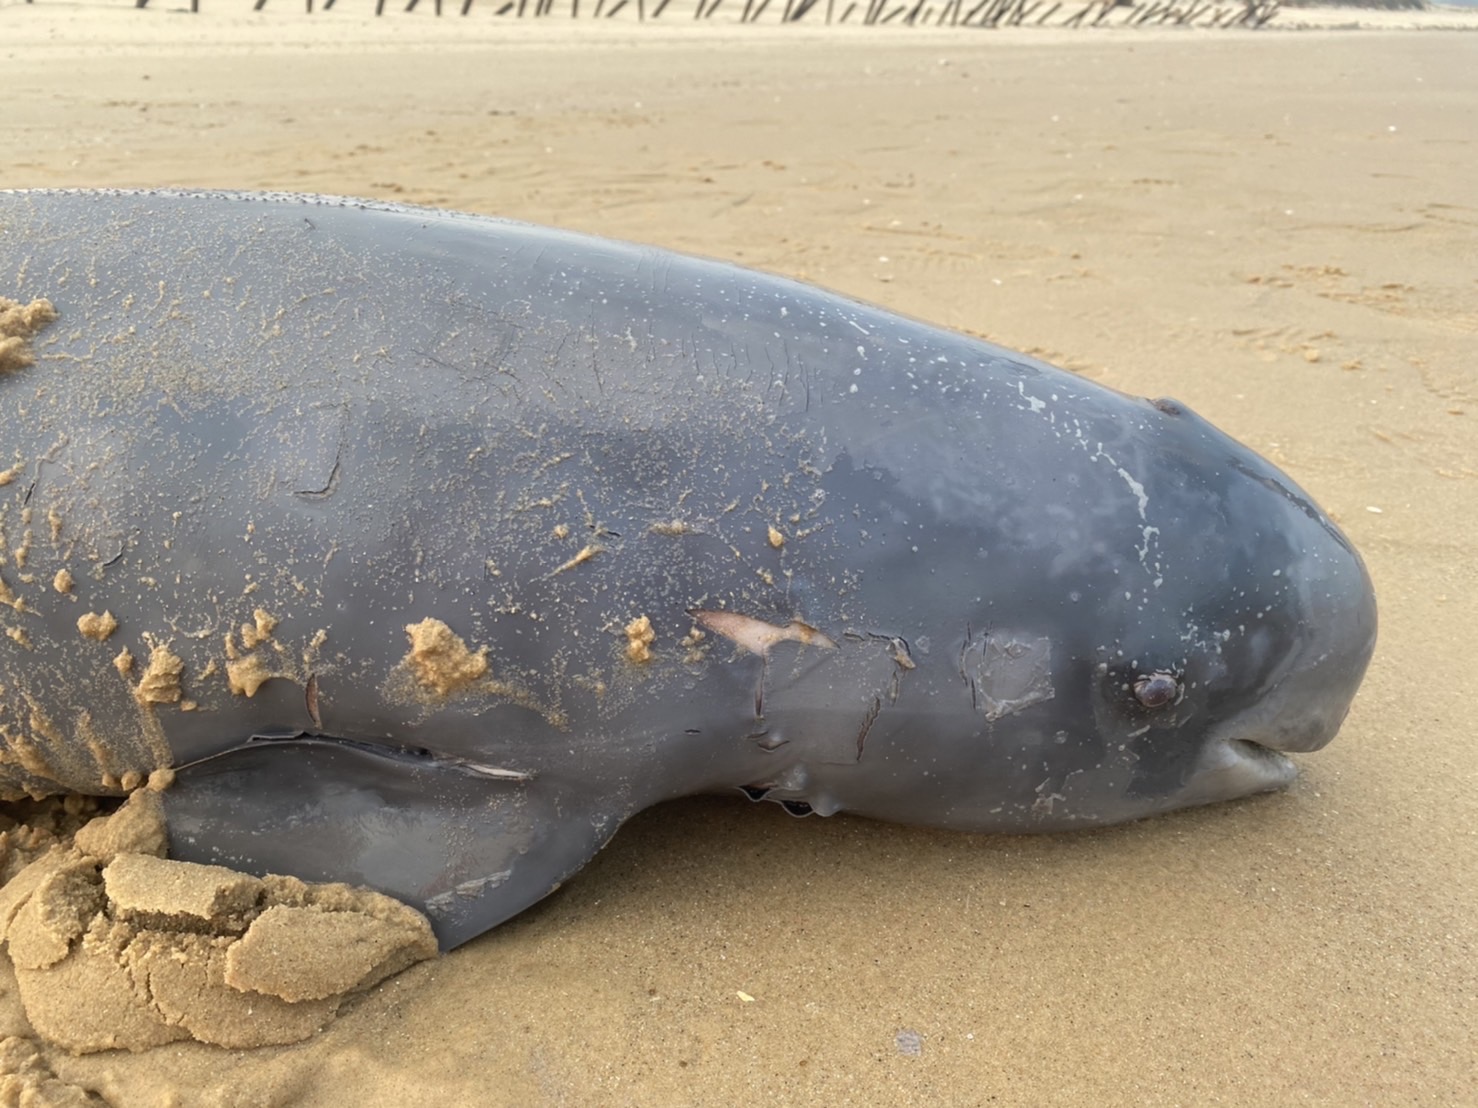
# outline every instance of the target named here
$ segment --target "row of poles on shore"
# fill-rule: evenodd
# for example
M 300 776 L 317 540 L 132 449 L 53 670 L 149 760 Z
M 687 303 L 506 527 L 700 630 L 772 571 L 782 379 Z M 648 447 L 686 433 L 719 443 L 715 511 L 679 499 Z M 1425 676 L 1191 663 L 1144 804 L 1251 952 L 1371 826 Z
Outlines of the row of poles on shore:
M 856 22 L 863 25 L 924 25 L 990 28 L 1005 26 L 1045 25 L 1056 16 L 1061 27 L 1164 25 L 1195 26 L 1206 28 L 1262 28 L 1280 11 L 1280 0 L 1243 0 L 1229 5 L 1212 0 L 1093 0 L 1082 6 L 1067 0 L 933 0 L 824 0 L 825 24 Z M 782 23 L 799 22 L 824 4 L 821 0 L 745 0 L 737 22 L 754 24 L 769 12 Z M 631 7 L 638 21 L 661 18 L 672 0 L 585 0 L 587 18 L 613 18 Z M 496 16 L 541 18 L 554 14 L 555 0 L 497 0 Z M 710 20 L 727 0 L 695 0 L 693 20 Z M 569 18 L 580 19 L 582 0 L 568 0 Z M 455 0 L 463 17 L 471 12 L 475 0 Z M 375 15 L 383 16 L 388 0 L 376 0 Z M 431 0 L 436 16 L 443 15 L 443 0 Z M 421 0 L 409 0 L 403 11 L 414 12 Z M 322 0 L 320 11 L 332 10 L 336 0 Z M 254 0 L 253 11 L 261 11 L 269 0 Z M 199 12 L 201 0 L 190 0 L 190 11 Z M 305 0 L 307 13 L 315 12 L 315 0 Z M 728 0 L 730 12 L 739 7 L 740 0 Z M 135 0 L 135 8 L 145 8 L 150 0 Z

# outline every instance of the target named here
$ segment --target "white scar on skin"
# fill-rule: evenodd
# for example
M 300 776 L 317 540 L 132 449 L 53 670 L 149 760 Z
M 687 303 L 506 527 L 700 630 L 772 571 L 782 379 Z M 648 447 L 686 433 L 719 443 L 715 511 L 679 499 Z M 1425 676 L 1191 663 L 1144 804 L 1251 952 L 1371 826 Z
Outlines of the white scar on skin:
M 782 627 L 730 611 L 716 611 L 694 610 L 689 613 L 702 627 L 727 638 L 749 652 L 765 657 L 770 649 L 778 643 L 789 641 L 835 649 L 837 644 L 828 636 L 806 623 L 796 620 Z

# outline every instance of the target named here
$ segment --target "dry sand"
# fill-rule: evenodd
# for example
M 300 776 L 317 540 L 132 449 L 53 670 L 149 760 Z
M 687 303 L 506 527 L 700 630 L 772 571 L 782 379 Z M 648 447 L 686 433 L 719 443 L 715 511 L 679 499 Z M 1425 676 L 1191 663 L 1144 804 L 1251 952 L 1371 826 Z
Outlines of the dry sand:
M 1073 837 L 1016 839 L 951 835 L 836 818 L 794 821 L 773 807 L 703 798 L 641 816 L 566 890 L 494 933 L 344 1003 L 337 1023 L 301 1045 L 237 1051 L 192 1043 L 76 1057 L 39 1039 L 23 1018 L 8 964 L 0 974 L 1 1102 L 78 1104 L 85 1089 L 115 1105 L 729 1104 L 1478 1104 L 1478 744 L 1473 743 L 1478 570 L 1478 37 L 1450 32 L 973 32 L 529 24 L 273 11 L 258 17 L 65 7 L 44 2 L 0 9 L 0 186 L 171 184 L 330 191 L 453 206 L 658 243 L 799 276 L 1043 355 L 1122 390 L 1177 397 L 1283 465 L 1340 519 L 1368 559 L 1382 603 L 1382 645 L 1344 732 L 1285 794 Z

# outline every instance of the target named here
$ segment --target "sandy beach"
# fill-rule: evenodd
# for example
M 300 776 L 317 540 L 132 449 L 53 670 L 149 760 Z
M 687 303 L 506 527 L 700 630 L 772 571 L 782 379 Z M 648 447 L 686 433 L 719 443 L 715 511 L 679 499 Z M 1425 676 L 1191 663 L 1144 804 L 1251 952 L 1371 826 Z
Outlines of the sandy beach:
M 1366 558 L 1381 602 L 1381 645 L 1344 730 L 1286 793 L 1065 837 L 971 837 L 836 817 L 794 820 L 775 806 L 703 797 L 642 814 L 556 896 L 453 954 L 412 967 L 350 1002 L 326 1031 L 296 1046 L 233 1050 L 193 1043 L 75 1056 L 42 1040 L 24 1019 L 9 962 L 0 958 L 0 1033 L 26 1042 L 0 1053 L 0 1068 L 55 1075 L 41 1103 L 134 1106 L 403 1105 L 1453 1105 L 1478 1103 L 1478 752 L 1473 740 L 1478 564 L 1478 39 L 1474 12 L 1286 12 L 1265 31 L 878 28 L 469 19 L 369 15 L 369 5 L 309 17 L 286 3 L 258 15 L 204 13 L 45 3 L 0 6 L 0 187 L 181 185 L 352 194 L 496 214 L 704 254 L 803 279 L 1034 354 L 1121 391 L 1177 398 L 1282 466 L 1339 520 Z

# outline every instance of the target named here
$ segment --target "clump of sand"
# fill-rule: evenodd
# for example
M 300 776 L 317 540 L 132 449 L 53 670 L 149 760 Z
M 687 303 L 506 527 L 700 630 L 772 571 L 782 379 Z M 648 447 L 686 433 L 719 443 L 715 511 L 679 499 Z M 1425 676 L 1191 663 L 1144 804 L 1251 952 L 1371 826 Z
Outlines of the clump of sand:
M 103 1108 L 105 1101 L 81 1088 L 57 1079 L 31 1041 L 18 1036 L 7 1036 L 0 1040 L 0 1105 L 30 1108 Z
M 221 867 L 166 860 L 167 832 L 158 792 L 143 788 L 113 814 L 92 816 L 89 803 L 70 798 L 66 807 L 36 807 L 34 815 L 0 833 L 0 936 L 16 969 L 19 997 L 37 1034 L 78 1054 L 117 1048 L 139 1050 L 186 1038 L 237 1048 L 300 1042 L 332 1021 L 344 999 L 437 952 L 436 942 L 425 916 L 387 896 L 343 885 L 313 885 L 282 876 L 254 877 Z M 45 1084 L 50 1072 L 9 1065 L 6 1044 L 0 1042 L 0 1104 L 7 1080 Z
M 27 367 L 35 362 L 29 341 L 42 329 L 58 317 L 52 303 L 42 298 L 23 304 L 0 296 L 0 374 Z
M 415 624 L 407 625 L 405 629 L 410 641 L 410 649 L 404 660 L 420 686 L 428 692 L 443 696 L 459 691 L 486 674 L 489 667 L 486 646 L 474 653 L 460 637 L 442 620 L 427 618 Z

